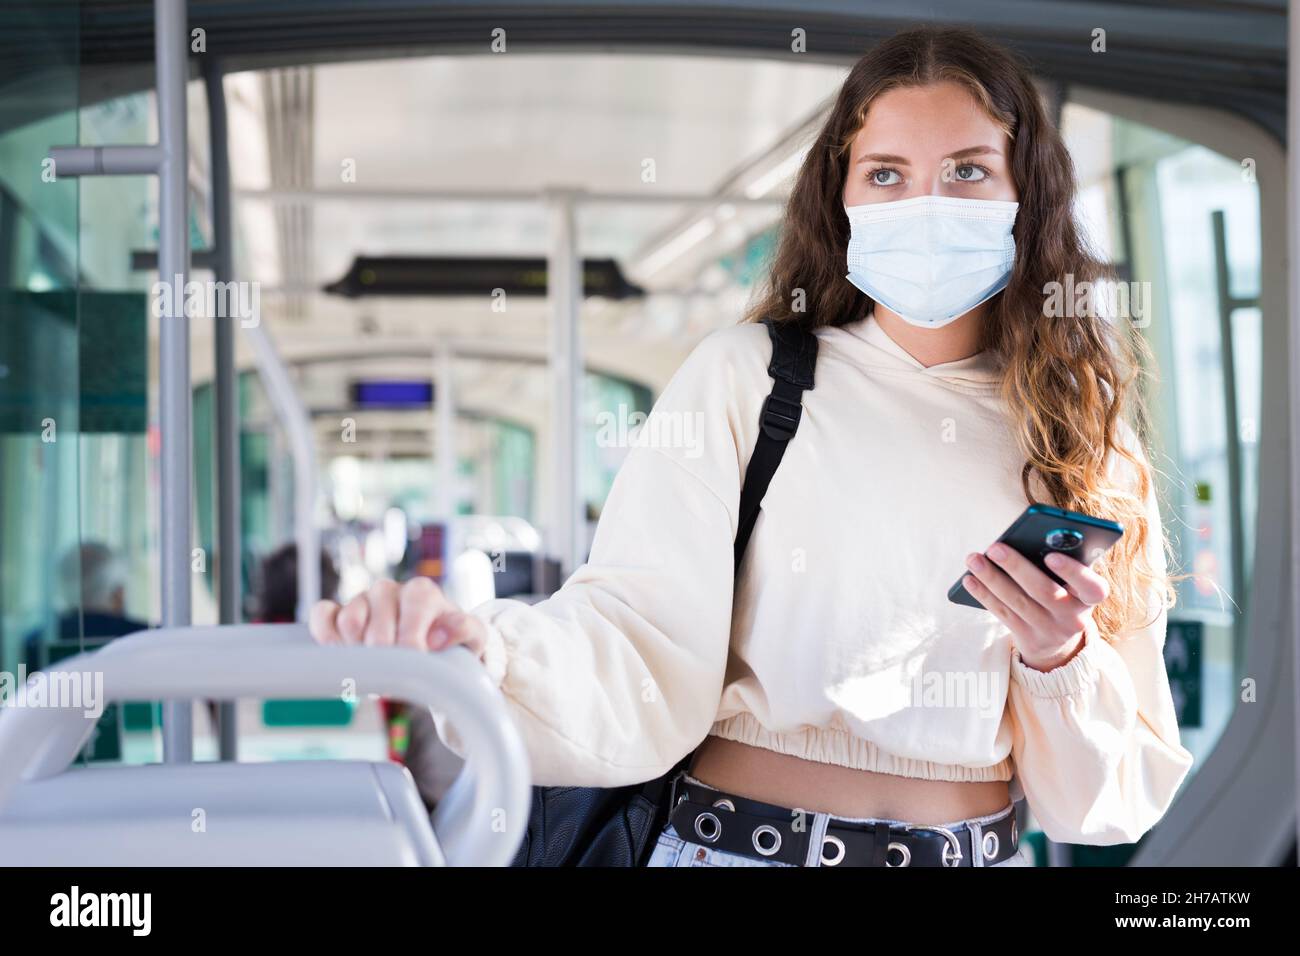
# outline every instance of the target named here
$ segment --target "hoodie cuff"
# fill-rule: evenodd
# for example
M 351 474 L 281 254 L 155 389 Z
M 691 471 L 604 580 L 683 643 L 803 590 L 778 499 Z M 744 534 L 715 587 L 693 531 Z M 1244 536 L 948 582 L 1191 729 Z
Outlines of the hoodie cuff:
M 1073 696 L 1094 685 L 1101 671 L 1101 656 L 1111 650 L 1094 630 L 1087 629 L 1081 647 L 1071 660 L 1064 664 L 1045 672 L 1030 667 L 1022 661 L 1019 649 L 1013 650 L 1011 664 L 1011 678 L 1034 696 L 1044 698 L 1057 698 Z

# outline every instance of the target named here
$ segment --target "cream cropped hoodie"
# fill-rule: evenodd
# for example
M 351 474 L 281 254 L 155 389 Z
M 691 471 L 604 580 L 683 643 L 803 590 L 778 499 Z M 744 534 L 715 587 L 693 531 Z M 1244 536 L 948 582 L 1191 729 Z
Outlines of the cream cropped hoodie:
M 1067 664 L 1043 673 L 1021 663 L 1008 630 L 989 612 L 949 603 L 946 591 L 964 570 L 964 555 L 986 549 L 1024 508 L 1019 456 L 997 393 L 998 370 L 987 353 L 926 368 L 869 318 L 820 331 L 815 389 L 804 392 L 802 421 L 767 492 L 733 592 L 733 553 L 741 481 L 756 439 L 761 404 L 770 390 L 770 342 L 764 326 L 747 324 L 716 331 L 699 344 L 667 385 L 615 479 L 587 560 L 552 597 L 534 605 L 498 598 L 471 610 L 489 626 L 484 662 L 522 735 L 538 785 L 616 786 L 662 775 L 710 734 L 814 761 L 915 778 L 956 781 L 1009 781 L 1051 840 L 1090 844 L 1133 842 L 1161 818 L 1191 766 L 1192 756 L 1181 744 L 1163 660 L 1164 604 L 1153 597 L 1151 624 L 1112 643 L 1090 639 Z M 463 756 L 454 730 L 435 714 L 440 735 Z M 1154 533 L 1149 558 L 1163 569 L 1164 554 Z M 1146 502 L 1157 528 L 1159 517 L 1154 494 Z M 1132 478 L 1114 464 L 1116 484 Z

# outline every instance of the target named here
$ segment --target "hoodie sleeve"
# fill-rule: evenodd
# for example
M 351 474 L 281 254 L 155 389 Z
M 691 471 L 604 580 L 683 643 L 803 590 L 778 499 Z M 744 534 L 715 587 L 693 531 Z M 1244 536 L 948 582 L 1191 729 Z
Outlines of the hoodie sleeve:
M 535 604 L 500 598 L 471 609 L 488 626 L 488 645 L 483 658 L 488 675 L 500 688 L 527 749 L 535 785 L 608 786 L 647 781 L 665 772 L 703 740 L 715 718 L 721 696 L 730 639 L 733 587 L 733 550 L 740 490 L 742 423 L 755 389 L 754 414 L 766 391 L 766 331 L 760 326 L 740 326 L 714 332 L 697 347 L 667 385 L 635 439 L 607 498 L 588 559 L 552 597 Z M 439 733 L 451 749 L 465 756 L 455 731 L 435 712 Z
M 1077 654 L 1067 663 L 1044 673 L 1027 666 L 1013 650 L 1009 693 L 1013 730 L 1012 752 L 1020 787 L 1047 838 L 1060 842 L 1101 846 L 1135 842 L 1165 814 L 1193 763 L 1193 755 L 1182 746 L 1163 656 L 1167 616 L 1163 595 L 1151 595 L 1147 625 L 1118 636 L 1112 644 L 1090 632 Z M 1162 574 L 1166 567 L 1153 479 L 1145 500 L 1150 529 L 1147 552 L 1153 568 Z

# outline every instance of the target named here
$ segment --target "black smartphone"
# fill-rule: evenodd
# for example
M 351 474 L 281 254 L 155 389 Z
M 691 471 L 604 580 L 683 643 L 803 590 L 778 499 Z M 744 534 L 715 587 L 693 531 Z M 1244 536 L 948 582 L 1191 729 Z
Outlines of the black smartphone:
M 1057 583 L 1064 585 L 1063 581 L 1045 565 L 1044 560 L 1051 552 L 1060 552 L 1085 564 L 1090 564 L 1107 551 L 1123 534 L 1122 526 L 1114 522 L 1041 504 L 1031 504 L 998 539 L 1028 559 Z M 983 605 L 968 593 L 962 582 L 968 572 L 964 572 L 949 590 L 948 597 L 951 602 L 983 609 Z

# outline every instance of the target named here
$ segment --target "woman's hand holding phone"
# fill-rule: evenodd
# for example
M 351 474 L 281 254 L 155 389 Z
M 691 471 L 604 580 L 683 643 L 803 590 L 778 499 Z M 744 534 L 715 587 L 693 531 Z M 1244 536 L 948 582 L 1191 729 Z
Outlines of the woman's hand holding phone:
M 1049 554 L 1045 560 L 1051 569 L 1067 586 L 1062 587 L 1021 554 L 1004 543 L 995 542 L 984 555 L 973 553 L 967 557 L 966 564 L 970 572 L 961 579 L 969 593 L 1011 630 L 1023 663 L 1037 670 L 1046 671 L 1069 662 L 1082 646 L 1084 635 L 1096 629 L 1092 609 L 1105 600 L 1109 592 L 1107 581 L 1086 565 L 1062 553 Z
M 381 580 L 343 606 L 328 600 L 319 601 L 311 611 L 309 629 L 317 643 L 330 644 L 406 647 L 429 651 L 440 651 L 458 645 L 465 645 L 481 658 L 486 644 L 487 630 L 482 621 L 464 612 L 448 598 L 437 584 L 425 577 L 415 577 L 400 585 L 390 580 Z

